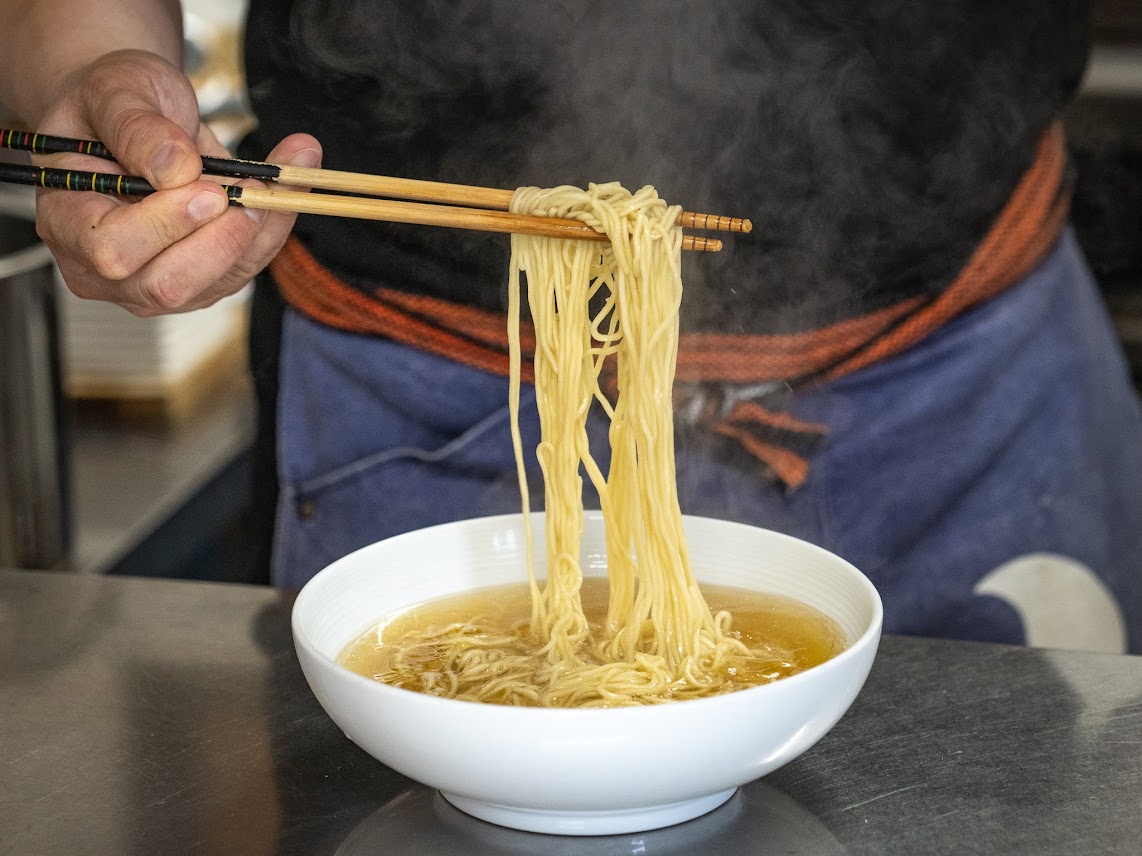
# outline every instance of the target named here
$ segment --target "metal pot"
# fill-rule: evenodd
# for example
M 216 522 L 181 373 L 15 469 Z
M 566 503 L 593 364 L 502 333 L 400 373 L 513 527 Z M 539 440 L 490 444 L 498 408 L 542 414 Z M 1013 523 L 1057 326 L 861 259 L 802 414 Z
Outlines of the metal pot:
M 50 252 L 36 237 L 33 208 L 29 196 L 0 196 L 0 566 L 45 569 L 60 566 L 66 555 L 70 534 L 69 469 L 69 444 L 62 388 L 54 264 Z

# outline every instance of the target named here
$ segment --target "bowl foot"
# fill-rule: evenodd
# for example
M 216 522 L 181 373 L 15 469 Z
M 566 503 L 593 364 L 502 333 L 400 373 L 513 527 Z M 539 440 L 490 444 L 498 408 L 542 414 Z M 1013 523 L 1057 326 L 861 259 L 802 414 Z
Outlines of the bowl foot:
M 737 789 L 733 788 L 718 793 L 680 802 L 632 809 L 593 811 L 548 811 L 515 807 L 485 802 L 441 791 L 446 800 L 461 811 L 483 820 L 502 826 L 537 833 L 580 836 L 625 834 L 650 830 L 673 825 L 693 819 L 714 810 L 730 799 Z

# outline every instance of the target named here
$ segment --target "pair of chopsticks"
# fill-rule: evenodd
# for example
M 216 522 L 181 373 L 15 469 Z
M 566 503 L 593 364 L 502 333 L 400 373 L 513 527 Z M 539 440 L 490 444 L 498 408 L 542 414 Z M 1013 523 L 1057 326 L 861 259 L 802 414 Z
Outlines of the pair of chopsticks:
M 578 220 L 513 213 L 508 210 L 514 191 L 313 168 L 285 166 L 262 162 L 202 156 L 204 174 L 238 179 L 251 178 L 359 196 L 320 194 L 225 185 L 231 205 L 275 211 L 346 217 L 548 237 L 606 241 L 605 235 Z M 0 163 L 0 182 L 137 197 L 155 192 L 155 188 L 142 177 Z M 37 153 L 79 153 L 115 161 L 113 154 L 100 142 L 0 129 L 0 147 Z M 678 222 L 681 227 L 743 233 L 752 231 L 750 220 L 683 211 Z M 719 252 L 723 245 L 720 239 L 683 235 L 682 249 Z M 363 198 L 374 196 L 393 197 L 389 199 Z

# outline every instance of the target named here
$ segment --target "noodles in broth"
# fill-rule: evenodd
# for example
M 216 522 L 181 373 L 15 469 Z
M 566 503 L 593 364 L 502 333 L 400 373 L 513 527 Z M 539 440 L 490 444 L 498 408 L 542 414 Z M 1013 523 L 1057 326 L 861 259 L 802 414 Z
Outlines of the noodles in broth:
M 729 612 L 711 612 L 692 574 L 677 496 L 671 399 L 679 335 L 681 232 L 674 224 L 681 209 L 666 204 L 650 186 L 633 193 L 614 183 L 579 188 L 522 188 L 515 193 L 512 210 L 579 219 L 606 233 L 610 244 L 513 235 L 509 283 L 510 401 L 512 432 L 525 520 L 530 508 L 519 422 L 521 374 L 520 317 L 524 279 L 536 340 L 533 366 L 542 438 L 536 453 L 544 477 L 546 582 L 537 581 L 532 565 L 531 528 L 525 525 L 531 619 L 509 628 L 465 620 L 414 629 L 382 643 L 390 648 L 387 673 L 376 677 L 403 687 L 454 698 L 510 704 L 570 707 L 642 704 L 712 695 L 741 688 L 740 674 L 789 673 L 788 652 L 761 643 L 750 648 L 733 629 Z M 596 488 L 605 524 L 610 588 L 605 620 L 592 630 L 581 603 L 580 539 L 584 518 L 581 471 Z M 604 475 L 588 447 L 587 416 L 593 406 L 609 416 L 610 466 Z M 603 393 L 604 362 L 613 358 L 614 402 Z

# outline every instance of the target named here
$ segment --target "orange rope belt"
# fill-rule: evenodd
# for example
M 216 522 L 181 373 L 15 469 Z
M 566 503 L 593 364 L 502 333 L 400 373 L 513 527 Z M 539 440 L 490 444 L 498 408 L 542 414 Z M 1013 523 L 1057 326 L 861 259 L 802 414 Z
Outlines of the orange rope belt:
M 1069 211 L 1063 128 L 1055 122 L 1042 135 L 1035 158 L 990 229 L 953 282 L 939 295 L 912 297 L 885 308 L 807 332 L 790 334 L 683 333 L 680 338 L 675 391 L 676 405 L 692 415 L 692 420 L 741 444 L 791 489 L 802 484 L 808 472 L 809 458 L 826 434 L 825 426 L 800 420 L 747 399 L 734 400 L 724 393 L 732 387 L 783 383 L 794 387 L 839 377 L 905 351 L 957 315 L 1001 293 L 1029 273 L 1055 243 Z M 506 321 L 502 314 L 387 288 L 375 288 L 369 294 L 346 283 L 322 265 L 292 236 L 269 267 L 286 301 L 306 316 L 340 330 L 380 336 L 505 377 L 509 373 Z M 534 351 L 534 332 L 526 323 L 520 333 L 524 354 Z M 533 380 L 532 365 L 526 359 L 522 368 L 525 382 Z

